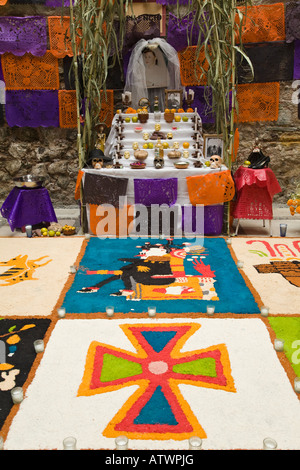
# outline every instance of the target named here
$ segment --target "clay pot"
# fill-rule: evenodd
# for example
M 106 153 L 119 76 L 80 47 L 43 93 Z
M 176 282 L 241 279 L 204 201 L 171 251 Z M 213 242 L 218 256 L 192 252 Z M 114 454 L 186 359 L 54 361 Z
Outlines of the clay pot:
M 139 113 L 138 116 L 139 122 L 142 123 L 147 123 L 149 116 L 149 114 L 147 113 Z
M 166 113 L 164 113 L 164 118 L 167 123 L 172 123 L 174 119 L 174 113 L 168 112 Z

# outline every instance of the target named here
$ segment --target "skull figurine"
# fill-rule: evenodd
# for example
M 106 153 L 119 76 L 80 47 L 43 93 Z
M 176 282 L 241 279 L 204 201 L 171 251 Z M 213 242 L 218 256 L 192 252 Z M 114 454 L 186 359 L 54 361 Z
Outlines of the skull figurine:
M 221 167 L 223 163 L 223 159 L 218 155 L 212 155 L 210 158 L 210 168 L 214 169 L 221 168 Z
M 101 169 L 103 166 L 103 159 L 97 158 L 93 158 L 92 161 L 92 165 L 94 169 Z
M 164 158 L 160 156 L 155 156 L 154 161 L 154 165 L 156 169 L 160 169 L 164 167 Z

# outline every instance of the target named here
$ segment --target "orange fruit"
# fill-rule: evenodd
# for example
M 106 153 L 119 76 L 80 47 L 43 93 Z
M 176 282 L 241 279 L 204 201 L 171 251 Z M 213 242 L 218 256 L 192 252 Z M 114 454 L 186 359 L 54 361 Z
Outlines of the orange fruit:
M 179 108 L 178 111 L 178 113 L 183 113 L 184 112 L 183 108 Z
M 293 204 L 293 200 L 291 199 L 290 198 L 287 202 L 287 205 L 290 206 Z
M 183 142 L 182 146 L 183 144 L 183 148 L 188 149 L 189 147 L 189 143 L 187 142 Z
M 188 108 L 186 112 L 190 113 L 195 111 L 192 109 L 194 108 Z
M 170 111 L 167 107 L 165 110 L 165 113 L 169 113 Z
M 300 207 L 299 205 L 296 209 L 296 212 L 300 214 Z
M 172 114 L 173 113 L 176 113 L 176 109 L 172 108 L 174 109 L 171 109 Z

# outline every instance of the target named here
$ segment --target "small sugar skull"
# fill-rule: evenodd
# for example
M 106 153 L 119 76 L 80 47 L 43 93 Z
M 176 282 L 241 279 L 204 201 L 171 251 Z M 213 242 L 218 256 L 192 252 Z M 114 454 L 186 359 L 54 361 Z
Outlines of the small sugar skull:
M 132 147 L 134 150 L 138 150 L 139 149 L 139 145 L 138 142 L 133 142 Z
M 97 158 L 93 158 L 92 161 L 92 165 L 94 169 L 101 169 L 103 166 L 103 159 Z
M 148 140 L 149 138 L 149 133 L 148 132 L 144 132 L 143 135 L 144 140 Z
M 218 155 L 212 155 L 210 159 L 210 168 L 214 169 L 219 168 L 222 166 L 223 162 L 222 158 Z
M 156 123 L 155 126 L 155 131 L 160 131 L 161 129 L 161 125 L 158 123 Z
M 174 150 L 175 149 L 179 149 L 179 145 L 180 147 L 179 142 L 174 142 L 173 145 Z
M 185 158 L 189 158 L 189 151 L 188 150 L 184 150 L 183 153 L 183 157 Z
M 167 135 L 167 139 L 172 139 L 173 137 L 173 136 L 172 132 L 168 132 Z
M 124 153 L 124 157 L 125 159 L 129 159 L 130 157 L 130 152 L 129 151 L 125 151 Z

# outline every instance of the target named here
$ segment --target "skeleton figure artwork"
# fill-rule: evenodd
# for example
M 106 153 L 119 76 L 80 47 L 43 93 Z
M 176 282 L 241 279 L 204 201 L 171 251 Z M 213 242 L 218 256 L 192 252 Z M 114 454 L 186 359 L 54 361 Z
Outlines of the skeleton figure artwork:
M 153 244 L 146 242 L 144 246 L 137 246 L 139 253 L 133 258 L 125 258 L 118 260 L 127 263 L 122 268 L 114 270 L 85 271 L 87 275 L 112 275 L 92 286 L 80 288 L 76 293 L 95 294 L 105 285 L 118 280 L 122 280 L 124 288 L 109 294 L 113 296 L 125 296 L 127 300 L 138 300 L 153 299 L 157 300 L 180 299 L 219 300 L 214 286 L 215 280 L 215 273 L 211 269 L 209 265 L 205 265 L 202 260 L 205 256 L 205 247 L 187 244 L 173 245 L 173 240 L 168 239 L 166 243 L 159 243 Z M 184 261 L 188 254 L 193 257 L 192 264 L 195 274 L 187 274 L 185 270 Z

